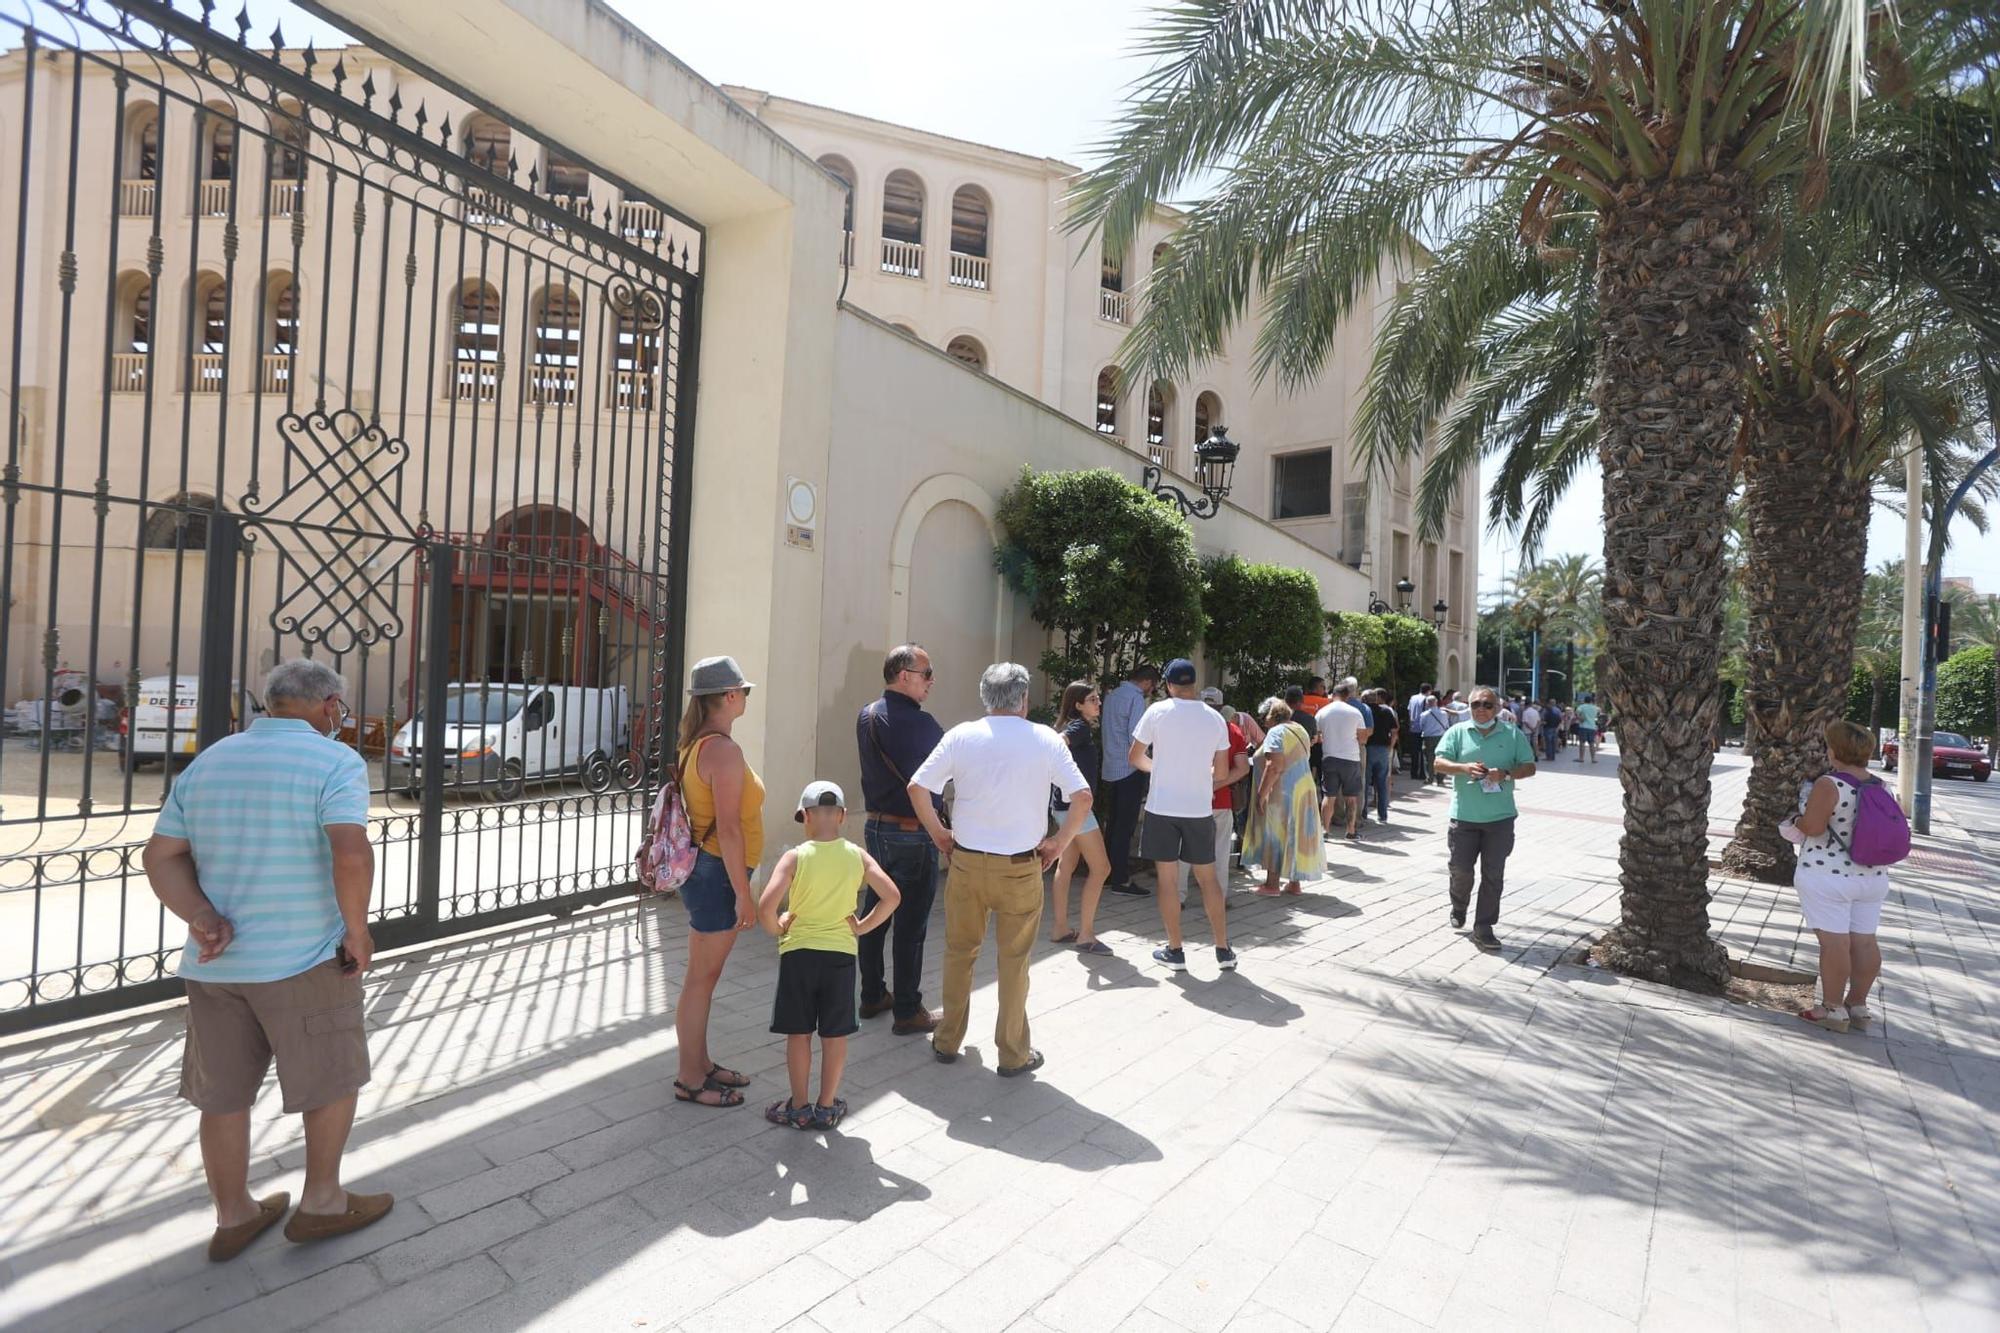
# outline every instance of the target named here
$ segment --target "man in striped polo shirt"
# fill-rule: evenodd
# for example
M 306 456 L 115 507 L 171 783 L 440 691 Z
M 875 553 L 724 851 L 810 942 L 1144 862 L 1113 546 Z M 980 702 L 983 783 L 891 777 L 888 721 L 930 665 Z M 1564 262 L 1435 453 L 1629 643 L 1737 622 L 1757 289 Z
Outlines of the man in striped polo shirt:
M 175 781 L 144 852 L 144 868 L 157 898 L 189 927 L 179 970 L 189 997 L 180 1094 L 201 1111 L 200 1146 L 218 1223 L 208 1251 L 211 1261 L 231 1259 L 285 1213 L 291 1198 L 283 1191 L 255 1201 L 248 1192 L 250 1107 L 275 1056 L 285 1112 L 303 1114 L 307 1158 L 300 1204 L 284 1231 L 295 1242 L 357 1231 L 389 1212 L 393 1196 L 350 1194 L 341 1187 L 339 1169 L 360 1089 L 370 1078 L 360 975 L 370 964 L 373 947 L 367 924 L 374 860 L 368 837 L 369 785 L 366 765 L 357 752 L 331 739 L 347 712 L 342 679 L 326 666 L 302 658 L 276 667 L 265 686 L 266 716 L 203 751 Z

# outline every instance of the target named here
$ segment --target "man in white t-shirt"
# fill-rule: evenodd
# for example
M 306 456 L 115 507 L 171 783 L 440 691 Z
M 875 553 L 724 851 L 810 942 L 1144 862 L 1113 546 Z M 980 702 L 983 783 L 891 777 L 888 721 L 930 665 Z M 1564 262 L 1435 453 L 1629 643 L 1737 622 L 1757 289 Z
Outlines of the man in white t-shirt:
M 1229 739 L 1223 718 L 1196 696 L 1196 669 L 1188 659 L 1176 659 L 1167 666 L 1163 678 L 1169 697 L 1150 706 L 1136 725 L 1128 759 L 1134 766 L 1151 773 L 1140 843 L 1142 857 L 1156 862 L 1156 894 L 1167 942 L 1152 957 L 1176 971 L 1186 971 L 1181 925 L 1181 901 L 1175 890 L 1179 863 L 1186 861 L 1196 879 L 1213 934 L 1217 964 L 1224 971 L 1235 969 L 1236 956 L 1227 943 L 1226 907 L 1216 869 L 1216 824 L 1213 818 L 1214 791 L 1228 780 Z
M 1363 789 L 1363 747 L 1372 731 L 1372 718 L 1354 705 L 1352 680 L 1344 680 L 1335 686 L 1332 699 L 1316 715 L 1325 787 L 1322 820 L 1329 832 L 1344 822 L 1346 838 L 1357 841 Z
M 979 681 L 979 694 L 988 716 L 950 728 L 915 772 L 907 787 L 916 816 L 950 865 L 946 885 L 946 939 L 942 979 L 943 1011 L 932 1038 L 938 1061 L 956 1062 L 968 1026 L 972 976 L 990 916 L 995 919 L 998 953 L 997 1073 L 1010 1078 L 1042 1067 L 1044 1057 L 1030 1046 L 1026 1008 L 1030 954 L 1037 938 L 1043 903 L 1042 873 L 1071 844 L 1091 810 L 1092 794 L 1063 738 L 1052 729 L 1026 720 L 1029 671 L 1016 663 L 989 665 Z M 1068 801 L 1068 811 L 1055 835 L 1046 833 L 1051 786 Z M 942 794 L 948 782 L 954 788 L 953 827 L 945 829 L 931 796 Z

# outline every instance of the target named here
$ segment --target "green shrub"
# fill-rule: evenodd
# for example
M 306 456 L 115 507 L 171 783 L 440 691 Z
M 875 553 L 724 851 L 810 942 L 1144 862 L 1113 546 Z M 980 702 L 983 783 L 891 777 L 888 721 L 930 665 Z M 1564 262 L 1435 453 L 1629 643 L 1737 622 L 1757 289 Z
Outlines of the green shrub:
M 1039 664 L 1051 697 L 1072 679 L 1116 680 L 1136 662 L 1188 655 L 1203 631 L 1202 578 L 1189 528 L 1175 507 L 1107 469 L 1038 473 L 1024 467 L 1020 480 L 1003 495 L 997 512 L 1001 538 L 995 564 L 1011 588 L 1028 599 L 1032 616 L 1058 639 Z
M 1327 631 L 1326 647 L 1330 680 L 1351 675 L 1365 688 L 1380 686 L 1388 688 L 1395 699 L 1405 698 L 1418 684 L 1436 681 L 1438 634 L 1430 623 L 1400 614 L 1375 615 L 1359 612 L 1333 612 L 1326 615 Z
M 1996 730 L 1995 699 L 1995 650 L 1990 646 L 1983 645 L 1959 651 L 1939 665 L 1937 672 L 1936 729 L 1960 732 L 1970 737 L 1991 737 Z
M 1304 571 L 1279 565 L 1249 563 L 1233 555 L 1208 559 L 1203 566 L 1203 608 L 1208 624 L 1203 641 L 1205 651 L 1222 677 L 1221 686 L 1231 704 L 1249 709 L 1287 684 L 1304 681 L 1322 649 L 1322 601 L 1316 578 Z

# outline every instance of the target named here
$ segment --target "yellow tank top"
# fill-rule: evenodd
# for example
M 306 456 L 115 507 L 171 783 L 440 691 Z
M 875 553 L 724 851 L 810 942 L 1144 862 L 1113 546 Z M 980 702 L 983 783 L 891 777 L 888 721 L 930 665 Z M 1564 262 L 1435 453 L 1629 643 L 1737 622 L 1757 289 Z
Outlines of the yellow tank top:
M 789 891 L 787 908 L 795 917 L 779 945 L 780 954 L 798 949 L 812 949 L 851 954 L 857 953 L 856 939 L 846 919 L 857 910 L 864 874 L 861 849 L 842 838 L 824 842 L 808 841 L 796 849 L 796 871 Z
M 681 755 L 683 793 L 693 834 L 699 839 L 699 847 L 713 855 L 721 857 L 713 789 L 699 772 L 699 755 L 712 733 L 697 738 Z M 753 870 L 760 864 L 763 845 L 761 813 L 766 791 L 760 778 L 746 760 L 739 813 L 744 839 L 746 869 Z

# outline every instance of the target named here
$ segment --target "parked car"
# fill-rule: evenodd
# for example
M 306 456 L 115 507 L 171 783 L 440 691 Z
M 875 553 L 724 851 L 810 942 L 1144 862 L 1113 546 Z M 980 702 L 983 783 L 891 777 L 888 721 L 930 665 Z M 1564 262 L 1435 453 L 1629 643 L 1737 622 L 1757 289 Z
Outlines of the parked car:
M 475 788 L 490 799 L 512 799 L 530 782 L 577 773 L 593 792 L 610 787 L 615 763 L 629 748 L 629 698 L 624 686 L 605 689 L 564 686 L 529 686 L 464 682 L 447 687 L 444 698 L 445 750 L 438 758 L 448 790 Z M 424 714 L 422 709 L 392 737 L 388 750 L 387 777 L 389 787 L 414 793 L 422 786 Z
M 1934 777 L 1969 777 L 1978 782 L 1988 781 L 1992 771 L 1992 764 L 1985 754 L 1965 736 L 1952 732 L 1939 731 L 1933 733 L 1932 773 Z M 1896 770 L 1899 745 L 1897 738 L 1884 741 L 1882 749 L 1883 767 L 1888 771 Z
M 127 770 L 168 759 L 170 748 L 174 763 L 182 764 L 194 757 L 197 747 L 199 677 L 193 675 L 161 676 L 141 679 L 135 706 L 125 712 L 120 725 L 125 737 L 123 756 Z M 245 701 L 253 718 L 265 712 L 261 699 L 231 683 L 232 730 L 243 723 L 242 706 Z

